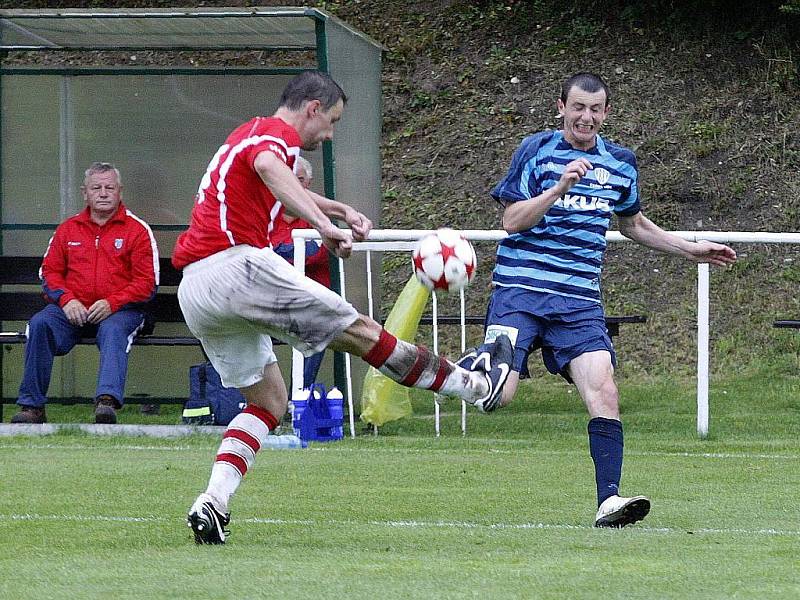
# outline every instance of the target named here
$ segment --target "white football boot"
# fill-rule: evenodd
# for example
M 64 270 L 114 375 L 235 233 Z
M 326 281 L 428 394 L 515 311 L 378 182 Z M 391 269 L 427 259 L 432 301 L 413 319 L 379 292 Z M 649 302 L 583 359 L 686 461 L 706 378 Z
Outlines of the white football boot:
M 617 495 L 613 495 L 606 499 L 598 508 L 594 525 L 595 527 L 614 528 L 621 528 L 641 520 L 650 512 L 650 500 L 643 496 L 627 497 L 621 497 Z

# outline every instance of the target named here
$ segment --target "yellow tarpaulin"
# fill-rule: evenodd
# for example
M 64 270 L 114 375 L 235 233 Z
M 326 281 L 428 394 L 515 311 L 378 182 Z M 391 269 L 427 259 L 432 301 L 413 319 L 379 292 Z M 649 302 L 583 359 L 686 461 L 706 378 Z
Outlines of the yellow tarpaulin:
M 380 426 L 390 421 L 399 419 L 412 414 L 412 408 L 408 388 L 402 386 L 370 367 L 365 377 L 361 402 L 361 421 Z M 420 321 L 431 292 L 426 288 L 412 275 L 389 314 L 384 325 L 385 329 L 400 339 L 410 342 L 414 341 Z

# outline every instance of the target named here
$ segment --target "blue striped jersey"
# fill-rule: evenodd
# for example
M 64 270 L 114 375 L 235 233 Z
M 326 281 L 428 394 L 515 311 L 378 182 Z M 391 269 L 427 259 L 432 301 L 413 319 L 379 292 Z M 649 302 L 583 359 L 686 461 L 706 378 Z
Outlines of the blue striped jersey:
M 537 225 L 530 229 L 510 235 L 499 243 L 493 278 L 494 285 L 517 287 L 600 303 L 600 275 L 606 243 L 605 235 L 609 227 L 612 213 L 629 217 L 640 211 L 637 164 L 633 152 L 626 148 L 615 145 L 597 136 L 595 147 L 587 152 L 576 150 L 565 140 L 561 131 L 545 131 L 526 138 L 514 154 L 508 173 L 491 192 L 492 197 L 505 206 L 509 203 L 533 198 L 557 184 L 567 163 L 584 156 L 593 166 L 586 176 L 553 204 Z

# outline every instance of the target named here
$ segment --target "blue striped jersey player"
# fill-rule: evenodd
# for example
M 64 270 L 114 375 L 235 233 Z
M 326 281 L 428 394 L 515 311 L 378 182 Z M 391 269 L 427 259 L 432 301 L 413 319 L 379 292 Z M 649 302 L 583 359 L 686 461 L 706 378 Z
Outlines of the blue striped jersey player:
M 499 244 L 493 281 L 496 286 L 511 286 L 576 299 L 585 307 L 600 303 L 599 279 L 606 242 L 605 237 L 612 215 L 632 216 L 640 211 L 636 161 L 632 152 L 596 136 L 596 146 L 587 152 L 575 149 L 566 138 L 563 131 L 549 131 L 536 134 L 525 139 L 515 154 L 508 175 L 492 190 L 492 196 L 502 203 L 525 201 L 557 186 L 568 164 L 581 158 L 588 159 L 592 165 L 583 178 L 556 199 L 538 223 L 530 228 L 513 233 Z
M 513 367 L 502 393 L 501 407 L 511 402 L 530 352 L 540 348 L 545 368 L 575 384 L 589 413 L 588 431 L 590 451 L 595 467 L 598 509 L 594 520 L 597 527 L 621 527 L 640 520 L 649 512 L 650 501 L 643 496 L 623 497 L 619 495 L 623 449 L 623 433 L 619 412 L 617 388 L 613 376 L 616 355 L 606 329 L 601 297 L 600 278 L 608 228 L 615 214 L 622 234 L 643 246 L 720 266 L 734 263 L 737 254 L 729 247 L 707 241 L 689 242 L 662 230 L 641 213 L 637 165 L 634 152 L 603 139 L 598 133 L 610 110 L 608 85 L 596 74 L 579 73 L 564 81 L 557 104 L 563 123 L 562 130 L 541 132 L 526 138 L 514 154 L 509 171 L 490 193 L 504 207 L 503 227 L 510 235 L 499 244 L 486 323 L 486 343 L 505 333 L 514 345 Z

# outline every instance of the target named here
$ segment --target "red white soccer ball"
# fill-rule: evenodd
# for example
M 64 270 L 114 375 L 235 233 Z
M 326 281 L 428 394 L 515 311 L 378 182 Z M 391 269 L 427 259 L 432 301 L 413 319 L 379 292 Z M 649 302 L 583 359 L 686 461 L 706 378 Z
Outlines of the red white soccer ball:
M 472 280 L 476 271 L 477 262 L 473 246 L 460 232 L 447 228 L 443 228 L 419 240 L 413 252 L 412 258 L 414 272 L 419 281 L 427 288 L 433 290 L 443 290 L 448 292 L 461 290 Z

